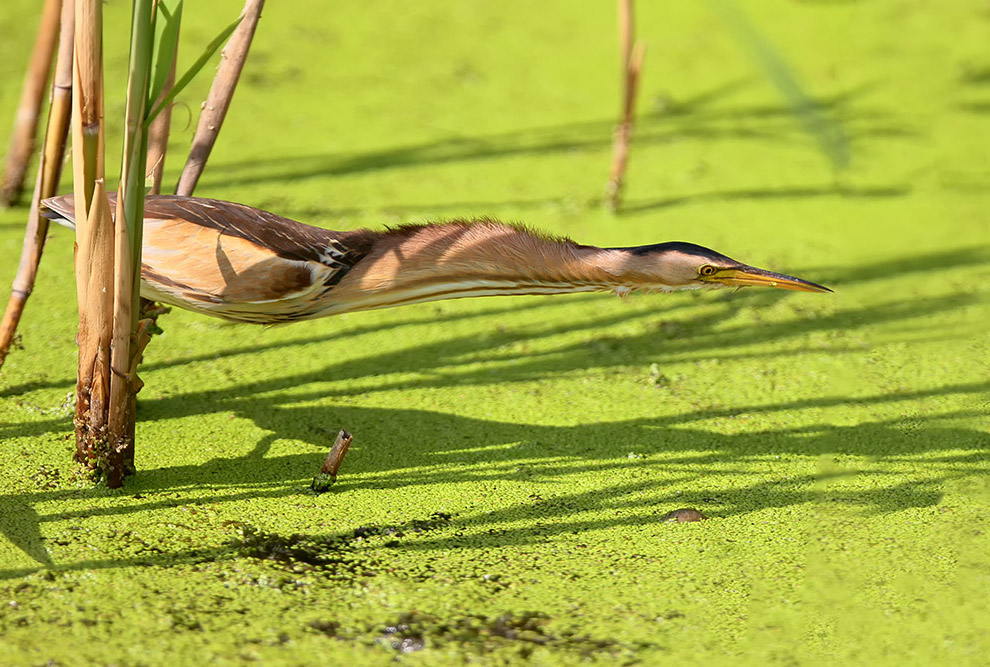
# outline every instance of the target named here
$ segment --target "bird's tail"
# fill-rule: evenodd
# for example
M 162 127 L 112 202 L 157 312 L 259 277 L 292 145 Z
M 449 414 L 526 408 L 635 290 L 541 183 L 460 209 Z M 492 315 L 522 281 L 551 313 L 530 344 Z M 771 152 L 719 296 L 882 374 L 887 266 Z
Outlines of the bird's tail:
M 75 220 L 74 195 L 67 195 L 65 196 L 55 197 L 46 199 L 41 202 L 40 213 L 43 217 L 62 225 L 71 229 L 75 229 Z

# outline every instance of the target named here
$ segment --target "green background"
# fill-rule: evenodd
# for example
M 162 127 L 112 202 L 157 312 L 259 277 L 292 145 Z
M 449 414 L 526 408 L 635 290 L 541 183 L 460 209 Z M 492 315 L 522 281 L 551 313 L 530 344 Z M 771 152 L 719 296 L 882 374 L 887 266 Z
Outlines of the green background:
M 75 316 L 71 232 L 53 229 L 36 289 L 21 324 L 22 342 L 0 372 L 0 664 L 381 664 L 614 662 L 654 664 L 985 664 L 990 651 L 990 506 L 988 413 L 990 342 L 990 8 L 985 1 L 746 2 L 746 10 L 849 141 L 851 165 L 837 174 L 712 3 L 639 2 L 638 29 L 648 47 L 623 214 L 612 216 L 601 207 L 620 93 L 612 2 L 269 2 L 234 103 L 197 193 L 249 204 L 336 229 L 495 215 L 589 243 L 618 246 L 680 239 L 700 243 L 746 262 L 830 285 L 830 295 L 761 290 L 616 298 L 607 295 L 495 298 L 426 304 L 265 329 L 173 311 L 145 354 L 135 475 L 119 493 L 91 486 L 71 464 Z M 0 14 L 0 121 L 12 119 L 39 12 L 36 2 L 17 0 Z M 119 156 L 129 6 L 106 3 L 108 173 L 114 180 Z M 180 69 L 240 10 L 240 3 L 226 0 L 186 7 Z M 176 181 L 210 77 L 209 67 L 175 108 L 166 183 Z M 340 427 L 356 435 L 337 487 L 318 497 L 306 488 Z M 14 278 L 26 208 L 0 211 L 0 286 Z M 697 507 L 712 518 L 701 523 L 664 524 L 659 517 L 678 507 Z

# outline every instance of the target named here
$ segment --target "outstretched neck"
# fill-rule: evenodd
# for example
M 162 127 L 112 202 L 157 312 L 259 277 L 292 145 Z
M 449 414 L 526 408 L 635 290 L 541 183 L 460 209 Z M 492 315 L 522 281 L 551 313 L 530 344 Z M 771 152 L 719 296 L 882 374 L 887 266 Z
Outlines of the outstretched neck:
M 640 287 L 663 289 L 663 285 L 644 284 L 647 279 L 636 271 L 636 256 L 623 249 L 608 249 L 580 245 L 566 239 L 547 237 L 523 228 L 491 221 L 403 227 L 377 234 L 372 241 L 370 251 L 327 296 L 327 308 L 320 314 L 328 314 L 466 297 L 524 294 L 550 294 L 598 291 L 614 291 L 622 295 Z

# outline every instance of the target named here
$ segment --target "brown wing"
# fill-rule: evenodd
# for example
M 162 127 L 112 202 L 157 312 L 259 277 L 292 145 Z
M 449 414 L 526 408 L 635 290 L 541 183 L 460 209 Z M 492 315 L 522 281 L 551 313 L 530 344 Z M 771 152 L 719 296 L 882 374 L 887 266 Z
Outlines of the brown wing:
M 369 251 L 368 235 L 335 232 L 314 227 L 244 205 L 212 199 L 172 196 L 148 196 L 145 201 L 142 277 L 142 296 L 236 321 L 279 323 L 315 316 L 326 306 L 327 295 L 346 273 Z M 71 196 L 45 200 L 46 207 L 71 222 L 74 217 L 73 200 Z

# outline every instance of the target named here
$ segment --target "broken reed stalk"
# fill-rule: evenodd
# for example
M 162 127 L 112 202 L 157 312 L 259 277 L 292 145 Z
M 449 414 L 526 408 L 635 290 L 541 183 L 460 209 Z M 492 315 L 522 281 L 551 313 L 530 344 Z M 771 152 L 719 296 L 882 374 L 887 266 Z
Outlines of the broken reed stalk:
M 128 78 L 126 98 L 124 143 L 114 225 L 114 255 L 113 324 L 111 350 L 110 400 L 108 406 L 108 428 L 105 460 L 98 462 L 110 488 L 120 487 L 124 476 L 133 471 L 135 400 L 136 386 L 131 373 L 132 357 L 138 334 L 141 253 L 146 165 L 148 142 L 146 119 L 153 41 L 152 3 L 147 0 L 133 0 Z
M 58 38 L 62 1 L 58 0 L 46 0 L 44 6 L 35 44 L 24 81 L 15 119 L 13 131 L 0 187 L 0 205 L 9 206 L 17 202 L 22 192 L 28 164 L 34 151 L 40 111 Z
M 633 6 L 632 0 L 618 0 L 620 58 L 622 63 L 623 95 L 622 115 L 620 123 L 616 128 L 613 139 L 613 158 L 607 190 L 607 204 L 612 211 L 617 211 L 621 203 L 621 193 L 624 181 L 633 129 L 635 105 L 639 79 L 645 54 L 645 43 L 640 41 L 633 44 L 634 29 Z
M 0 327 L 0 369 L 3 364 L 13 339 L 27 300 L 33 290 L 49 225 L 48 219 L 40 215 L 40 200 L 57 195 L 71 117 L 71 104 L 74 16 L 74 0 L 64 0 L 62 11 L 58 53 L 52 89 L 46 132 L 18 270 L 12 285 L 12 291 Z
M 322 493 L 328 490 L 336 482 L 337 474 L 354 437 L 347 430 L 341 430 L 336 437 L 335 441 L 322 466 L 319 473 L 312 481 L 310 487 L 315 493 Z
M 253 37 L 265 0 L 246 0 L 242 19 L 223 50 L 219 68 L 201 112 L 191 150 L 175 190 L 178 195 L 191 196 L 202 173 L 203 169 L 215 143 L 231 101 L 248 54 Z
M 110 349 L 113 315 L 113 224 L 105 189 L 102 60 L 102 0 L 77 0 L 74 47 L 73 94 L 73 171 L 77 230 L 76 283 L 79 308 L 77 398 L 75 417 L 76 459 L 95 470 L 105 454 L 107 439 L 106 409 L 110 390 Z

